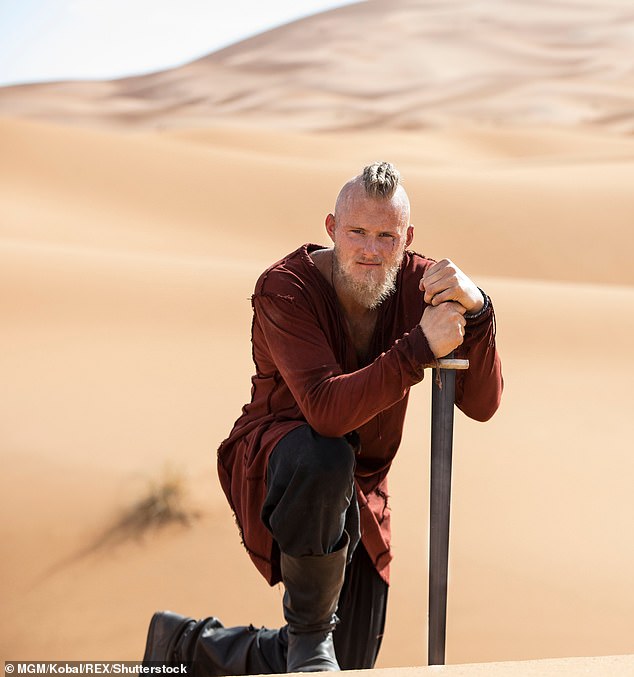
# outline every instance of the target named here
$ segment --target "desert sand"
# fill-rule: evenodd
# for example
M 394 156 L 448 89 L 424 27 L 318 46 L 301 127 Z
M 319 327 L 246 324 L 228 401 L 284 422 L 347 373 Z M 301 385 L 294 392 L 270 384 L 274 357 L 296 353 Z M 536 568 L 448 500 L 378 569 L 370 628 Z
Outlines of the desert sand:
M 633 425 L 630 377 L 634 374 L 634 272 L 630 254 L 634 241 L 634 151 L 631 64 L 605 57 L 631 48 L 634 20 L 626 2 L 607 2 L 597 29 L 598 7 L 569 2 L 511 3 L 524 35 L 542 36 L 545 19 L 574 24 L 578 45 L 551 33 L 550 53 L 524 58 L 553 78 L 551 107 L 541 108 L 543 120 L 526 114 L 527 88 L 504 88 L 508 53 L 493 49 L 451 62 L 484 72 L 506 92 L 500 107 L 456 76 L 462 113 L 451 107 L 403 125 L 370 118 L 347 99 L 360 78 L 339 73 L 344 124 L 331 125 L 308 96 L 299 113 L 276 97 L 276 111 L 258 100 L 263 74 L 287 83 L 279 41 L 329 21 L 344 36 L 353 31 L 355 17 L 377 23 L 377 3 L 365 3 L 293 24 L 242 44 L 243 63 L 268 49 L 270 65 L 243 69 L 239 86 L 253 95 L 252 105 L 197 116 L 150 112 L 158 94 L 149 89 L 129 106 L 145 105 L 142 123 L 120 116 L 119 83 L 76 83 L 0 90 L 0 402 L 2 538 L 0 650 L 5 660 L 140 659 L 149 617 L 164 607 L 194 616 L 218 615 L 226 624 L 280 624 L 281 589 L 267 587 L 245 554 L 215 473 L 215 452 L 251 392 L 250 293 L 262 269 L 306 241 L 328 244 L 322 222 L 343 182 L 376 158 L 396 162 L 413 203 L 414 249 L 435 258 L 450 257 L 492 296 L 506 386 L 501 409 L 486 425 L 456 417 L 448 619 L 447 661 L 453 664 L 634 653 Z M 395 550 L 388 620 L 379 668 L 426 664 L 427 544 L 430 380 L 413 389 L 403 443 L 390 477 Z M 148 491 L 175 476 L 190 521 L 142 530 L 114 526 Z M 610 115 L 571 117 L 561 92 L 581 91 L 578 78 L 556 66 L 566 54 L 591 61 L 598 49 L 608 70 L 620 63 L 620 76 L 587 67 L 586 99 L 612 106 Z M 171 73 L 175 98 L 193 99 L 205 68 L 205 60 Z M 438 3 L 422 3 L 428 10 L 425 34 L 447 36 L 447 16 Z M 405 31 L 417 3 L 394 3 L 393 42 Z M 395 101 L 387 81 L 373 101 L 407 110 L 405 94 Z M 239 63 L 240 46 L 210 58 L 209 78 L 228 56 Z M 331 70 L 338 52 L 322 51 L 318 58 Z M 501 3 L 477 3 L 490 17 Z M 411 109 L 432 110 L 414 96 Z M 498 117 L 474 113 L 489 107 Z M 168 92 L 162 72 L 158 92 Z

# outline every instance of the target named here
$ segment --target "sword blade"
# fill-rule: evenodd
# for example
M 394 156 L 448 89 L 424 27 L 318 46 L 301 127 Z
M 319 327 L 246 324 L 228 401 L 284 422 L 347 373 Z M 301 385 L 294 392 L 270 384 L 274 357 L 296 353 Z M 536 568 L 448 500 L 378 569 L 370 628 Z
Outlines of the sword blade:
M 432 388 L 431 474 L 430 495 L 429 585 L 428 630 L 428 665 L 445 665 L 447 591 L 452 459 L 455 383 L 456 374 L 453 368 L 440 368 L 441 387 L 434 381 Z

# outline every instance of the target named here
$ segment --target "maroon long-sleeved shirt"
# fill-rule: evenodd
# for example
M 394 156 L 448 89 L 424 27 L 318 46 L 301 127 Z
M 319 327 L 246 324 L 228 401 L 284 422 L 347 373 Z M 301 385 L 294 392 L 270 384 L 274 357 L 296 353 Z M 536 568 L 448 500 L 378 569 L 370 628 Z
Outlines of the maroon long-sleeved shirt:
M 320 246 L 306 244 L 266 270 L 258 280 L 252 300 L 253 309 L 252 346 L 256 372 L 252 379 L 251 402 L 245 406 L 231 433 L 218 449 L 218 468 L 221 484 L 233 509 L 246 548 L 255 564 L 271 585 L 280 580 L 279 551 L 260 517 L 266 491 L 265 481 L 269 454 L 285 434 L 306 422 L 322 436 L 354 436 L 356 444 L 355 478 L 360 510 L 362 541 L 383 580 L 389 581 L 390 543 L 390 512 L 387 503 L 387 474 L 400 443 L 410 387 L 423 379 L 424 370 L 436 361 L 419 324 L 425 304 L 418 285 L 425 270 L 433 261 L 406 251 L 397 280 L 395 293 L 380 306 L 368 363 L 360 365 L 333 288 L 320 272 L 309 255 Z M 483 421 L 491 417 L 499 405 L 503 385 L 500 362 L 496 349 L 492 304 L 479 318 L 467 322 L 463 344 L 456 351 L 456 356 L 470 359 L 470 369 L 457 372 L 456 405 L 469 417 Z

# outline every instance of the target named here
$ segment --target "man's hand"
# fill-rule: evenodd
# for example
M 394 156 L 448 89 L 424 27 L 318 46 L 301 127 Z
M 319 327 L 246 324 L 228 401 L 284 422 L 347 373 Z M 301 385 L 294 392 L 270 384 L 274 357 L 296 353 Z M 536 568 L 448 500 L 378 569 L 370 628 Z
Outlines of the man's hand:
M 484 299 L 478 287 L 449 259 L 443 259 L 426 270 L 420 282 L 420 290 L 424 292 L 424 301 L 436 307 L 446 301 L 455 301 L 462 305 L 467 313 L 477 313 L 484 305 Z
M 453 302 L 446 302 L 436 306 L 427 306 L 419 323 L 430 347 L 436 358 L 443 358 L 462 343 L 464 338 L 464 329 L 466 322 L 464 317 L 465 309 L 461 304 Z

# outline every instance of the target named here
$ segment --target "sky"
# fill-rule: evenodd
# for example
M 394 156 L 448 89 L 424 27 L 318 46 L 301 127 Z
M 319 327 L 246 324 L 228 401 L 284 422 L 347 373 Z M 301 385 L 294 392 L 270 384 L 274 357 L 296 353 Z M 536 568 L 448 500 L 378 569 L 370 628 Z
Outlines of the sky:
M 180 65 L 240 40 L 299 18 L 347 4 L 352 0 L 170 0 L 0 0 L 0 86 L 28 82 L 75 79 L 109 79 L 159 70 Z

